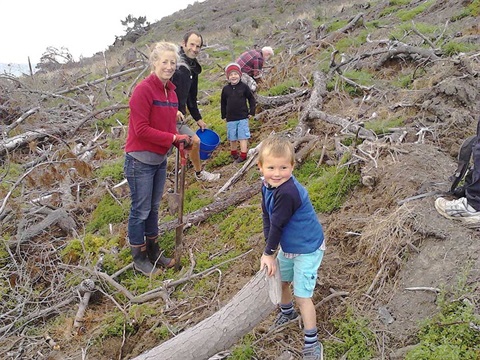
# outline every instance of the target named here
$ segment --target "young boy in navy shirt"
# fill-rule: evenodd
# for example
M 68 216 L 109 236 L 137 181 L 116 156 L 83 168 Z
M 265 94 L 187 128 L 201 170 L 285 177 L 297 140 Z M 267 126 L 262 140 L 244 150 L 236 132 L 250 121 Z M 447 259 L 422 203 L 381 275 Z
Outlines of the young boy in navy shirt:
M 292 174 L 295 162 L 293 145 L 287 138 L 279 136 L 270 136 L 261 143 L 259 153 L 258 167 L 263 176 L 262 197 L 262 204 L 264 231 L 266 245 L 261 260 L 261 269 L 267 268 L 267 275 L 271 276 L 275 274 L 277 263 L 275 257 L 276 249 L 280 246 L 277 256 L 282 283 L 282 293 L 280 307 L 280 311 L 275 320 L 275 325 L 281 325 L 298 317 L 297 313 L 294 309 L 290 283 L 293 283 L 293 294 L 299 307 L 304 326 L 303 360 L 323 360 L 323 346 L 318 340 L 318 334 L 316 324 L 316 311 L 312 299 L 317 277 L 317 273 L 323 257 L 325 247 L 323 230 L 312 205 L 307 191 L 296 179 Z

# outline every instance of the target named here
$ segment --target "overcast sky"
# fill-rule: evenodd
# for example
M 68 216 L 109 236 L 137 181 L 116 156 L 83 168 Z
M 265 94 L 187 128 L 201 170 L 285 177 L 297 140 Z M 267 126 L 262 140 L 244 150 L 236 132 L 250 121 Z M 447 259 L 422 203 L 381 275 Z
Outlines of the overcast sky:
M 124 35 L 126 27 L 119 22 L 131 14 L 135 17 L 146 16 L 148 22 L 152 23 L 179 10 L 184 9 L 190 4 L 205 0 L 161 0 L 157 1 L 139 0 L 118 0 L 114 1 L 96 0 L 85 0 L 76 2 L 53 0 L 2 0 L 1 8 L 0 33 L 2 37 L 0 52 L 0 63 L 27 63 L 29 55 L 32 63 L 37 63 L 47 47 L 52 46 L 57 48 L 66 47 L 77 61 L 80 55 L 88 57 L 99 51 L 103 51 L 114 42 L 116 36 Z

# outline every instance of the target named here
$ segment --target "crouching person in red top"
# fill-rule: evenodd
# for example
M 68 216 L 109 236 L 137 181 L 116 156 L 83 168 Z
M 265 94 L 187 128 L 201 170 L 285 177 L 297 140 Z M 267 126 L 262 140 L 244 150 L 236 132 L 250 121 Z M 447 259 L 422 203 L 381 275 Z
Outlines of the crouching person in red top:
M 128 236 L 135 269 L 148 276 L 159 273 L 158 266 L 169 268 L 175 266 L 175 260 L 164 255 L 157 242 L 158 236 L 158 210 L 166 179 L 167 153 L 172 144 L 178 146 L 182 141 L 187 147 L 192 144 L 189 136 L 177 134 L 176 121 L 178 103 L 175 87 L 170 80 L 174 73 L 180 59 L 177 45 L 165 42 L 160 42 L 153 45 L 149 59 L 152 70 L 151 74 L 136 86 L 129 102 L 130 114 L 127 138 L 125 148 L 126 155 L 125 159 L 124 170 L 131 192 L 131 205 L 128 223 Z

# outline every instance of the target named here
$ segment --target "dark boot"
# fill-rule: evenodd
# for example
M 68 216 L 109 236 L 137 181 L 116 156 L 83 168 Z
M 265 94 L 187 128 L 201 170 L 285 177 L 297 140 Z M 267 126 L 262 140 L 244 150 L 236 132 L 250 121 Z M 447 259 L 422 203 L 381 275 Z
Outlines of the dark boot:
M 133 259 L 134 265 L 134 269 L 142 273 L 147 276 L 153 275 L 157 275 L 160 271 L 154 267 L 150 261 L 147 256 L 147 248 L 145 243 L 141 245 L 131 245 L 131 251 Z
M 157 237 L 151 238 L 146 237 L 146 244 L 147 254 L 149 259 L 154 265 L 158 267 L 171 268 L 175 265 L 175 259 L 169 258 L 164 256 L 162 251 L 160 249 L 157 241 Z

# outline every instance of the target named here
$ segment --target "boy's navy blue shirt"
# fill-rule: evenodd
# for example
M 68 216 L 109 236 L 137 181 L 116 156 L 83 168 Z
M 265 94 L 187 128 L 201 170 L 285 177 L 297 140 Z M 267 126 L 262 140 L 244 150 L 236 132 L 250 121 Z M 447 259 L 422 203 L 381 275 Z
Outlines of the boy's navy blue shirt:
M 264 235 L 266 239 L 266 245 L 264 253 L 268 255 L 273 255 L 279 244 L 285 253 L 300 254 L 304 254 L 311 253 L 319 249 L 324 240 L 324 236 L 323 229 L 319 221 L 309 198 L 307 190 L 293 176 L 279 187 L 273 188 L 268 187 L 265 183 L 262 187 L 262 207 L 263 213 Z
M 240 81 L 237 85 L 228 84 L 223 87 L 221 95 L 221 118 L 227 121 L 234 121 L 247 119 L 249 114 L 253 116 L 255 115 L 256 105 L 256 101 L 254 95 L 246 84 Z M 248 100 L 248 106 L 246 105 Z

